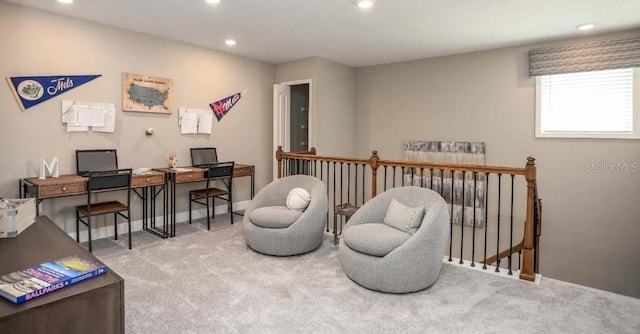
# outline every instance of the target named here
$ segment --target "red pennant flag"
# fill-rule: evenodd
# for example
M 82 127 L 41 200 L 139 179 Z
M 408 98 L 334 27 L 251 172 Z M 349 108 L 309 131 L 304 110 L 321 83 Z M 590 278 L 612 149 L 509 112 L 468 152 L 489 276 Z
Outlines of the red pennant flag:
M 214 113 L 214 114 L 219 122 L 242 97 L 243 97 L 247 90 L 245 90 L 220 100 L 211 103 L 210 106 Z

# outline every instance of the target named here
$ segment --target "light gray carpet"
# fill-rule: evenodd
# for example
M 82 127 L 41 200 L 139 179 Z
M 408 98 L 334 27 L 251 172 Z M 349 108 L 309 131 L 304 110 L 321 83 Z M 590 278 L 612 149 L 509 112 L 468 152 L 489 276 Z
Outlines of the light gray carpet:
M 359 286 L 344 275 L 331 234 L 326 233 L 322 247 L 306 255 L 281 258 L 262 255 L 247 249 L 240 222 L 230 226 L 227 214 L 216 217 L 211 231 L 206 231 L 206 223 L 178 224 L 176 237 L 164 241 L 144 231 L 133 234 L 134 250 L 125 249 L 126 236 L 117 241 L 103 239 L 94 243 L 94 253 L 125 280 L 126 333 L 430 333 L 640 333 L 640 300 L 545 278 L 538 285 L 445 264 L 435 285 L 421 292 L 402 295 L 385 294 L 368 290 Z

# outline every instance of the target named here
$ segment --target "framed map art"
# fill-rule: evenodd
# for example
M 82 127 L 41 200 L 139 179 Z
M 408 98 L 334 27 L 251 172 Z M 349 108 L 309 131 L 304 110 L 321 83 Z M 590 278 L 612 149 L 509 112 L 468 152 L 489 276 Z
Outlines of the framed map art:
M 171 114 L 173 109 L 173 79 L 159 77 L 141 74 L 127 73 L 123 73 L 123 111 L 151 112 L 156 113 Z

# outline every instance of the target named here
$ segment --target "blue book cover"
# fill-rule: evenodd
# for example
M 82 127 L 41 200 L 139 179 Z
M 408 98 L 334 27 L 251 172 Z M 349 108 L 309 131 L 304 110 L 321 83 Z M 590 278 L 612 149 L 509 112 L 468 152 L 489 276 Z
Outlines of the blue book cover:
M 16 304 L 22 303 L 84 280 L 103 274 L 107 272 L 107 267 L 101 263 L 76 256 L 70 256 L 62 259 L 41 264 L 18 271 L 0 276 L 0 295 Z

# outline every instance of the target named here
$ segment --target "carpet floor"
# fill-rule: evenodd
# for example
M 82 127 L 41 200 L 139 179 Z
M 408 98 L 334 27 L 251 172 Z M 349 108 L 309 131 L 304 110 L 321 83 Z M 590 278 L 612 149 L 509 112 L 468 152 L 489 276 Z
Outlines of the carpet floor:
M 162 240 L 144 231 L 133 233 L 133 250 L 126 249 L 126 236 L 122 234 L 120 240 L 102 239 L 94 242 L 94 254 L 125 280 L 125 326 L 128 333 L 427 333 L 640 333 L 640 299 L 633 298 L 546 278 L 535 284 L 502 277 L 445 263 L 435 284 L 422 292 L 398 295 L 371 291 L 356 284 L 344 274 L 338 256 L 338 247 L 333 245 L 333 236 L 327 232 L 320 248 L 305 255 L 290 257 L 272 257 L 259 254 L 246 247 L 240 219 L 232 226 L 227 215 L 219 215 L 209 232 L 202 222 L 177 225 L 176 237 Z

